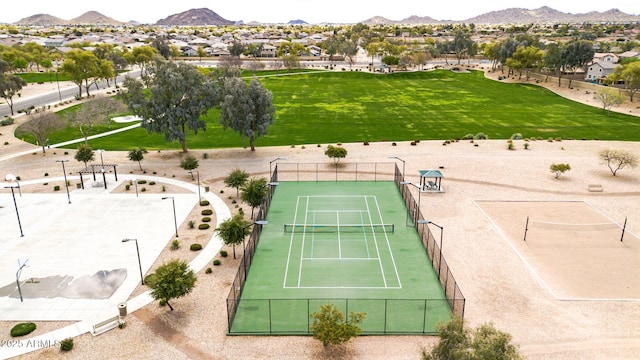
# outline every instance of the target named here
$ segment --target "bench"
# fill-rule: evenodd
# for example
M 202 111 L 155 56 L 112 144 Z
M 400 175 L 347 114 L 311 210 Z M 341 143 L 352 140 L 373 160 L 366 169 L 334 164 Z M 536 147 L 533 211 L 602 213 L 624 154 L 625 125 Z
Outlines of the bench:
M 92 187 L 96 188 L 103 187 L 104 187 L 104 182 L 99 181 L 96 181 L 92 182 Z
M 95 336 L 99 335 L 114 328 L 118 326 L 120 321 L 120 316 L 117 315 L 115 316 L 107 319 L 94 325 L 93 324 L 93 328 L 92 335 Z
M 599 184 L 590 184 L 587 186 L 587 190 L 590 192 L 602 192 L 603 190 L 603 186 Z

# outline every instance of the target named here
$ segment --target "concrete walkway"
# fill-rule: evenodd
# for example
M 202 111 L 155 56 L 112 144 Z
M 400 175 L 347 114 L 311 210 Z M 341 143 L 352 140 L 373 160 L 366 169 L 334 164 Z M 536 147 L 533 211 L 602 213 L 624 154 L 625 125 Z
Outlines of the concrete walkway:
M 23 194 L 21 198 L 16 194 L 24 234 L 21 238 L 13 206 L 0 208 L 0 226 L 3 230 L 0 236 L 0 286 L 15 284 L 16 259 L 30 259 L 30 266 L 23 269 L 21 276 L 25 298 L 21 303 L 16 293 L 0 298 L 0 321 L 79 321 L 72 325 L 21 341 L 20 346 L 0 347 L 0 358 L 6 359 L 56 344 L 66 338 L 72 338 L 92 331 L 95 324 L 118 315 L 118 304 L 126 302 L 128 312 L 136 311 L 153 301 L 148 291 L 134 298 L 128 299 L 140 281 L 136 251 L 131 244 L 123 244 L 120 240 L 126 238 L 138 238 L 143 273 L 149 269 L 175 231 L 171 215 L 171 205 L 157 194 L 142 194 L 138 197 L 127 194 L 114 194 L 110 192 L 127 179 L 123 175 L 117 183 L 112 175 L 108 175 L 109 190 L 98 188 L 74 189 L 71 193 L 71 204 L 67 203 L 66 194 Z M 111 270 L 118 268 L 126 268 L 128 276 L 108 299 L 76 299 L 60 297 L 28 298 L 30 285 L 24 282 L 30 278 L 45 278 L 49 276 L 89 276 L 101 270 Z M 188 194 L 162 194 L 174 197 L 177 222 L 182 223 L 197 201 L 198 185 L 162 177 L 138 175 L 139 179 L 178 186 L 188 190 Z M 210 263 L 223 246 L 222 240 L 215 234 L 208 244 L 189 265 L 195 273 Z M 231 211 L 219 197 L 201 188 L 202 197 L 211 203 L 216 213 L 217 225 L 231 217 Z M 22 185 L 64 180 L 50 177 L 36 180 L 24 181 Z M 0 159 L 4 160 L 23 154 L 11 154 Z M 112 133 L 140 126 L 136 125 L 116 130 Z M 68 176 L 72 184 L 79 176 Z M 159 216 L 167 216 L 166 220 L 159 220 Z

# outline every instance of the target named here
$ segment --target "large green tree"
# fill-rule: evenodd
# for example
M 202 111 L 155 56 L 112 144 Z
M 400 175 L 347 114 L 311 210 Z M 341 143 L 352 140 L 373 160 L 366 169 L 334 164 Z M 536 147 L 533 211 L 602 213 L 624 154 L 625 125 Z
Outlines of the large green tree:
M 1 74 L 0 72 L 0 96 L 6 101 L 10 108 L 11 115 L 14 115 L 14 104 L 13 99 L 15 95 L 20 96 L 22 88 L 27 85 L 25 81 L 20 77 L 15 75 Z
M 267 128 L 273 123 L 275 116 L 275 108 L 272 102 L 272 96 L 271 92 L 264 88 L 258 79 L 254 77 L 248 86 L 242 78 L 229 78 L 224 81 L 224 94 L 221 106 L 221 123 L 225 129 L 230 128 L 249 140 L 251 151 L 255 151 L 255 140 L 267 133 Z
M 449 48 L 453 51 L 457 59 L 459 65 L 462 58 L 468 55 L 474 44 L 474 42 L 471 38 L 469 32 L 464 29 L 459 28 L 454 31 L 454 38 L 450 42 Z
M 233 245 L 233 252 L 234 260 L 236 257 L 235 246 L 243 242 L 245 237 L 250 234 L 250 228 L 251 222 L 244 219 L 243 214 L 239 213 L 222 222 L 215 230 L 222 239 L 225 245 Z
M 189 294 L 195 286 L 196 278 L 194 271 L 190 269 L 188 265 L 185 261 L 175 259 L 158 267 L 153 275 L 147 277 L 147 284 L 151 290 L 150 295 L 156 300 L 162 301 L 166 303 L 172 311 L 174 310 L 169 301 Z
M 565 71 L 570 71 L 572 74 L 569 83 L 569 88 L 571 86 L 576 70 L 585 67 L 588 63 L 592 61 L 595 51 L 591 42 L 586 40 L 575 40 L 564 45 L 561 55 L 562 63 Z
M 616 67 L 614 73 L 608 77 L 612 82 L 616 82 L 620 81 L 624 82 L 624 88 L 629 96 L 632 103 L 634 96 L 640 89 L 640 61 L 634 61 L 626 64 L 620 65 Z
M 61 72 L 67 75 L 73 83 L 77 85 L 79 90 L 78 96 L 82 97 L 82 89 L 84 85 L 86 91 L 86 95 L 90 97 L 89 89 L 94 84 L 97 79 L 101 78 L 104 72 L 101 68 L 101 61 L 91 51 L 76 49 L 70 51 L 66 54 L 65 59 L 60 68 Z
M 128 78 L 123 85 L 128 89 L 125 98 L 131 111 L 143 119 L 142 125 L 148 132 L 164 134 L 166 142 L 178 141 L 182 144 L 182 152 L 187 152 L 186 142 L 187 132 L 190 131 L 196 134 L 201 130 L 206 130 L 205 120 L 200 119 L 215 105 L 218 92 L 218 88 L 216 82 L 200 73 L 194 66 L 182 63 L 174 63 L 158 59 L 154 65 L 149 70 L 152 75 L 147 78 L 146 82 L 150 95 L 146 96 L 141 82 Z

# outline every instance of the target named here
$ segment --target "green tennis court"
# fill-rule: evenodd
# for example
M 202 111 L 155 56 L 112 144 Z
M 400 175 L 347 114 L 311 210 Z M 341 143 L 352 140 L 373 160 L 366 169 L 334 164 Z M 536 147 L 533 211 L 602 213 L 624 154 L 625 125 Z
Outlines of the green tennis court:
M 388 333 L 436 333 L 435 324 L 450 318 L 451 314 L 445 295 L 415 229 L 406 223 L 408 217 L 400 194 L 394 182 L 281 182 L 276 188 L 267 217 L 268 223 L 263 228 L 230 331 L 231 334 L 307 334 L 310 323 L 309 314 L 318 311 L 321 305 L 331 302 L 344 312 L 367 312 L 362 327 L 364 334 Z

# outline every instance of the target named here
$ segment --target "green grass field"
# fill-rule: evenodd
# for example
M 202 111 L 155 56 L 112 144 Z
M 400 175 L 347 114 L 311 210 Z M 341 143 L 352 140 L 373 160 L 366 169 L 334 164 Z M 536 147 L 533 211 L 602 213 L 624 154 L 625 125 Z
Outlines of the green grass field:
M 406 225 L 406 210 L 396 185 L 392 182 L 279 182 L 256 251 L 230 332 L 234 334 L 304 334 L 308 333 L 309 314 L 318 311 L 321 305 L 333 303 L 344 312 L 367 312 L 366 318 L 362 325 L 364 334 L 397 333 L 436 333 L 436 323 L 450 319 L 451 313 L 440 283 L 414 228 Z M 284 224 L 361 225 L 331 233 L 302 231 L 284 232 Z M 371 224 L 394 224 L 394 230 L 376 228 Z
M 395 141 L 463 138 L 466 134 L 482 132 L 492 139 L 506 139 L 516 132 L 528 137 L 640 141 L 640 118 L 616 113 L 607 114 L 599 109 L 565 99 L 545 89 L 529 84 L 507 84 L 485 79 L 482 72 L 456 73 L 446 70 L 426 72 L 397 73 L 384 75 L 359 72 L 329 72 L 297 73 L 287 76 L 281 72 L 275 76 L 259 78 L 272 93 L 278 116 L 266 136 L 257 140 L 256 146 L 272 146 L 370 141 Z M 232 131 L 224 131 L 219 123 L 219 112 L 213 109 L 206 118 L 208 131 L 187 135 L 187 148 L 194 149 L 241 147 L 249 144 Z M 91 141 L 92 147 L 113 150 L 125 150 L 137 145 L 150 149 L 180 149 L 179 143 L 166 143 L 162 135 L 149 135 L 141 128 L 129 132 Z

